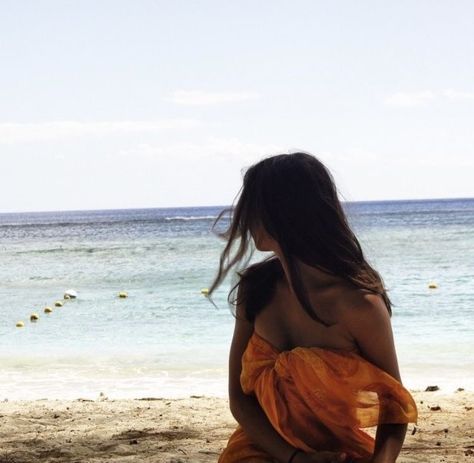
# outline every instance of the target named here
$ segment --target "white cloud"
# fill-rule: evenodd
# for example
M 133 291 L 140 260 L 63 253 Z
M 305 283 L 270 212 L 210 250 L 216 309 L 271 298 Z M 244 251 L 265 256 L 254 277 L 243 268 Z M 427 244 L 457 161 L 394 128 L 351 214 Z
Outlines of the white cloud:
M 447 89 L 443 90 L 442 95 L 448 98 L 453 99 L 466 99 L 470 100 L 474 99 L 474 93 L 472 92 L 462 92 L 456 91 L 452 89 Z
M 429 90 L 424 90 L 426 91 L 408 93 L 406 92 L 398 92 L 393 94 L 389 96 L 385 99 L 385 103 L 392 106 L 409 107 L 416 106 L 422 104 L 435 98 L 435 94 Z
M 437 99 L 460 100 L 474 100 L 474 92 L 469 92 L 457 91 L 453 89 L 446 89 L 444 90 L 435 92 L 430 90 L 426 90 L 418 92 L 397 92 L 385 98 L 385 104 L 393 106 L 408 107 L 418 106 L 433 100 Z
M 352 162 L 356 163 L 377 161 L 380 157 L 380 153 L 376 153 L 364 149 L 356 148 L 352 148 L 338 152 L 326 151 L 318 153 L 316 155 L 330 162 L 332 161 L 343 162 Z
M 91 122 L 73 121 L 52 121 L 36 123 L 0 123 L 0 144 L 9 144 L 25 142 L 40 142 L 77 137 L 125 134 L 148 132 L 154 132 L 169 129 L 188 129 L 200 126 L 199 122 L 194 120 L 178 119 L 172 119 L 168 120 L 142 121 L 95 121 Z
M 234 138 L 232 139 L 225 139 L 211 137 L 200 143 L 186 142 L 180 142 L 171 144 L 161 145 L 140 144 L 127 150 L 123 150 L 118 154 L 123 157 L 134 157 L 143 158 L 151 160 L 168 160 L 172 157 L 174 159 L 201 160 L 205 161 L 210 160 L 237 160 L 243 163 L 248 162 L 254 162 L 266 156 L 281 153 L 287 153 L 288 149 L 277 145 L 267 144 L 246 143 Z
M 259 94 L 252 92 L 207 92 L 194 90 L 190 91 L 178 90 L 173 92 L 169 98 L 165 99 L 179 105 L 199 106 L 220 104 L 238 102 L 257 99 L 259 98 Z

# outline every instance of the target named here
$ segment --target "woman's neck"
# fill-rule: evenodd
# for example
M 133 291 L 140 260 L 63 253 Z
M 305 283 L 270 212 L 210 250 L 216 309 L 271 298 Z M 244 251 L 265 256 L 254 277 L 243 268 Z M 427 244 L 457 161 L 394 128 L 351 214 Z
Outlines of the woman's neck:
M 302 280 L 305 287 L 309 290 L 319 290 L 328 288 L 337 284 L 340 284 L 344 282 L 342 278 L 323 271 L 318 268 L 310 266 L 298 259 L 296 261 L 299 268 Z M 284 273 L 284 283 L 291 293 L 295 294 L 294 288 L 292 287 L 290 277 L 288 266 L 283 256 L 276 254 L 280 260 Z

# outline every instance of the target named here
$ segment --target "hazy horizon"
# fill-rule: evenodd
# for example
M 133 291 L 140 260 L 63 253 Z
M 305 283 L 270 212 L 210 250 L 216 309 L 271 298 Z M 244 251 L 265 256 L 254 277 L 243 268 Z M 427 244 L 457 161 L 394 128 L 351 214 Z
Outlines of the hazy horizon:
M 111 211 L 141 210 L 156 209 L 180 209 L 203 208 L 219 208 L 217 207 L 226 208 L 233 205 L 229 204 L 227 205 L 202 205 L 180 206 L 167 206 L 145 207 L 108 208 L 98 209 L 72 209 L 50 210 L 32 210 L 10 211 L 0 211 L 0 215 L 19 214 L 34 214 L 64 212 L 66 213 L 71 212 L 88 212 Z M 446 197 L 442 198 L 418 198 L 396 199 L 368 200 L 353 200 L 347 201 L 342 199 L 339 201 L 343 204 L 348 203 L 386 203 L 409 202 L 426 202 L 451 201 L 474 200 L 474 197 Z

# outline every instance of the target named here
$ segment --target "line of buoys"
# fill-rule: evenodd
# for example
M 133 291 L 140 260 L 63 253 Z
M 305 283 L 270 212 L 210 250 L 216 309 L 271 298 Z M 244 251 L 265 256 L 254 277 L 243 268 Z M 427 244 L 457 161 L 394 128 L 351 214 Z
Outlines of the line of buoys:
M 78 295 L 77 291 L 73 289 L 69 289 L 64 292 L 63 300 L 58 300 L 54 302 L 54 306 L 59 308 L 64 306 L 65 302 L 72 299 L 77 299 Z M 40 319 L 38 313 L 32 313 L 30 316 L 30 321 L 35 322 Z M 128 297 L 128 293 L 125 291 L 121 291 L 117 294 L 119 298 L 123 299 Z M 50 306 L 46 306 L 43 310 L 45 314 L 50 314 L 54 311 Z M 16 323 L 16 327 L 21 328 L 25 326 L 24 322 L 20 320 Z
M 66 301 L 70 299 L 74 299 L 77 298 L 77 291 L 71 289 L 64 292 L 64 300 Z M 30 321 L 35 322 L 39 320 L 39 315 L 36 313 L 32 313 L 30 316 Z M 50 314 L 54 311 L 50 306 L 46 306 L 42 311 L 46 314 Z M 55 307 L 64 307 L 64 302 L 60 300 L 56 300 L 54 304 Z M 21 328 L 25 326 L 24 321 L 19 321 L 15 324 L 17 328 Z
M 63 300 L 58 300 L 54 302 L 54 306 L 60 308 L 64 306 L 65 302 L 72 299 L 77 299 L 78 295 L 77 291 L 73 289 L 69 289 L 64 292 Z M 35 322 L 39 320 L 39 315 L 36 313 L 32 313 L 30 316 L 30 321 Z M 128 293 L 125 291 L 121 291 L 117 294 L 119 298 L 123 299 L 128 297 Z M 45 314 L 49 314 L 53 313 L 53 309 L 49 306 L 45 306 L 43 310 Z M 25 326 L 24 322 L 20 320 L 16 323 L 16 327 L 21 328 Z

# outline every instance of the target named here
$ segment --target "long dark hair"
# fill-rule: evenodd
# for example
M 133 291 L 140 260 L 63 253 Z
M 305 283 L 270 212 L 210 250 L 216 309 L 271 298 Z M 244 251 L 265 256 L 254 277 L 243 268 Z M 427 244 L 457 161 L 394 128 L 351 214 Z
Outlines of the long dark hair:
M 227 242 L 221 254 L 217 274 L 208 291 L 209 297 L 225 278 L 231 268 L 237 265 L 241 267 L 237 273 L 239 280 L 228 293 L 228 302 L 234 305 L 243 303 L 247 320 L 253 321 L 258 313 L 272 297 L 276 282 L 284 273 L 278 257 L 271 255 L 262 261 L 246 267 L 255 250 L 251 232 L 260 225 L 279 244 L 287 264 L 292 286 L 299 301 L 306 312 L 314 319 L 326 325 L 317 315 L 310 302 L 302 281 L 297 259 L 308 265 L 342 278 L 356 287 L 367 290 L 382 297 L 390 314 L 392 305 L 380 275 L 366 260 L 359 241 L 349 226 L 346 216 L 337 195 L 337 190 L 331 173 L 314 155 L 301 152 L 266 157 L 248 168 L 245 173 L 237 204 L 221 211 L 212 227 L 212 231 Z M 224 232 L 216 232 L 214 228 L 226 213 L 230 213 L 230 224 Z M 239 238 L 238 247 L 232 256 L 232 247 Z M 238 299 L 231 296 L 238 288 Z

